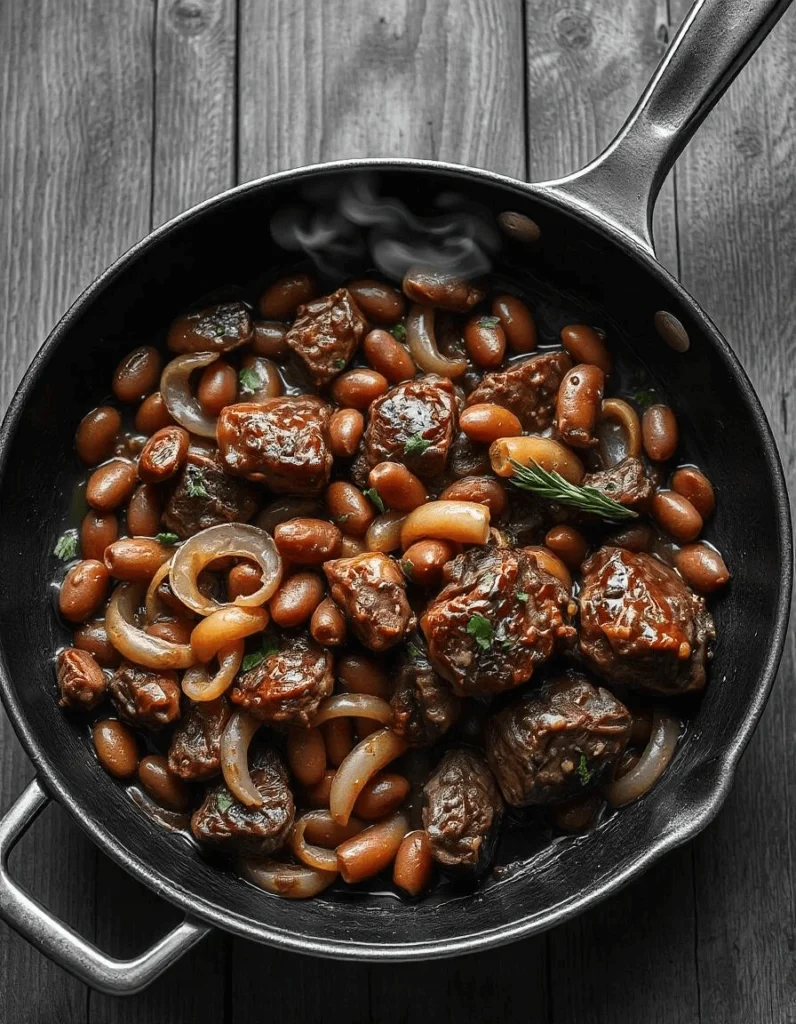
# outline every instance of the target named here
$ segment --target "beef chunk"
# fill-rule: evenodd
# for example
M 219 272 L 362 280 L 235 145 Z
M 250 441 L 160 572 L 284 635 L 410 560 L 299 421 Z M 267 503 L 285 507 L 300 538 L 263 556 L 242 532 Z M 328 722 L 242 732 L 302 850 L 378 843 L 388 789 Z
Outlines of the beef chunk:
M 471 392 L 467 399 L 467 406 L 480 403 L 496 404 L 512 411 L 519 419 L 524 429 L 528 431 L 540 431 L 549 427 L 555 418 L 557 393 L 564 376 L 572 367 L 572 360 L 566 352 L 559 351 L 535 356 L 514 365 L 504 371 L 485 374 L 481 384 Z
M 453 384 L 448 380 L 432 374 L 395 386 L 371 405 L 369 422 L 364 439 L 364 450 L 370 468 L 382 461 L 401 462 L 424 480 L 432 479 L 444 471 L 455 430 L 456 402 Z
M 234 856 L 264 858 L 282 847 L 293 825 L 295 808 L 286 770 L 278 754 L 270 749 L 258 753 L 253 760 L 250 775 L 263 800 L 261 807 L 248 807 L 236 800 L 222 781 L 214 785 L 208 791 L 204 801 L 191 817 L 191 830 L 197 840 Z
M 331 694 L 334 682 L 332 673 L 333 661 L 332 655 L 304 634 L 282 638 L 278 650 L 270 653 L 256 666 L 238 676 L 231 694 L 231 700 L 262 721 L 307 725 L 314 714 L 321 700 Z
M 157 730 L 179 718 L 181 693 L 176 672 L 149 670 L 128 662 L 123 662 L 112 677 L 110 684 L 110 694 L 121 718 L 134 726 Z
M 428 746 L 436 742 L 458 720 L 461 703 L 448 686 L 433 669 L 419 637 L 415 636 L 403 651 L 398 667 L 396 687 L 390 702 L 394 713 L 393 731 L 414 746 Z
M 642 512 L 648 505 L 653 493 L 652 484 L 646 473 L 643 463 L 639 459 L 629 456 L 617 465 L 608 469 L 586 475 L 583 480 L 583 485 L 593 487 L 601 493 L 622 505 Z
M 523 551 L 505 547 L 480 547 L 471 549 L 447 564 L 443 573 L 447 585 L 430 603 L 421 624 L 426 637 L 432 663 L 439 673 L 453 684 L 454 690 L 464 696 L 497 693 L 521 685 L 530 679 L 536 666 L 550 657 L 556 650 L 574 639 L 576 631 L 568 622 L 576 610 L 561 582 L 538 567 L 534 559 Z
M 407 272 L 403 281 L 403 291 L 412 302 L 435 307 L 453 312 L 466 313 L 484 299 L 486 293 L 485 289 L 474 283 L 447 273 L 415 267 L 411 267 Z
M 587 664 L 604 679 L 644 692 L 668 695 L 703 689 L 706 680 L 705 665 L 710 655 L 709 644 L 715 636 L 714 625 L 703 598 L 694 594 L 675 571 L 653 556 L 616 547 L 603 547 L 584 563 L 580 605 L 580 653 Z
M 225 474 L 219 460 L 213 453 L 194 450 L 189 453 L 188 458 L 166 507 L 163 519 L 166 526 L 181 537 L 186 538 L 211 526 L 232 522 L 248 522 L 258 506 L 254 489 L 247 482 L 233 478 Z
M 488 446 L 473 441 L 462 432 L 458 432 L 451 446 L 449 460 L 449 473 L 455 479 L 461 479 L 465 477 L 483 475 L 491 473 L 491 465 Z
M 331 596 L 344 612 L 353 632 L 364 645 L 373 651 L 381 652 L 400 642 L 415 628 L 416 620 L 407 600 L 404 575 L 394 560 L 382 552 L 367 552 L 352 557 L 326 561 L 324 568 L 330 587 Z
M 488 866 L 493 853 L 503 809 L 503 802 L 494 778 L 484 757 L 470 749 L 455 749 L 446 753 L 424 787 L 423 823 L 428 835 L 433 858 L 445 867 L 464 869 L 478 875 Z
M 74 648 L 69 648 L 59 652 L 56 661 L 56 672 L 61 706 L 77 710 L 89 711 L 98 705 L 104 699 L 107 689 L 107 681 L 99 665 L 90 652 Z
M 188 701 L 183 714 L 173 733 L 168 753 L 169 768 L 172 773 L 186 780 L 206 780 L 220 773 L 220 739 L 231 713 L 231 708 L 226 696 L 205 702 Z
M 327 444 L 327 430 L 332 408 L 314 396 L 285 396 L 258 403 L 242 403 L 226 407 L 219 416 L 217 434 L 223 463 L 229 473 L 262 481 L 274 492 L 301 495 L 320 494 L 328 482 L 333 460 Z
M 174 321 L 168 333 L 167 344 L 172 351 L 178 353 L 213 352 L 226 352 L 236 348 L 250 341 L 253 333 L 253 324 L 249 310 L 241 301 L 211 306 L 199 312 L 183 316 Z
M 367 331 L 367 322 L 347 289 L 342 288 L 332 294 L 312 301 L 298 308 L 296 320 L 286 335 L 285 341 L 304 362 L 314 382 L 318 387 L 326 384 L 345 368 Z
M 574 673 L 563 678 L 548 682 L 531 700 L 517 700 L 487 720 L 485 751 L 506 802 L 513 806 L 559 803 L 598 783 L 605 773 L 620 757 L 629 739 L 632 722 L 630 713 L 609 691 L 593 686 L 586 676 Z

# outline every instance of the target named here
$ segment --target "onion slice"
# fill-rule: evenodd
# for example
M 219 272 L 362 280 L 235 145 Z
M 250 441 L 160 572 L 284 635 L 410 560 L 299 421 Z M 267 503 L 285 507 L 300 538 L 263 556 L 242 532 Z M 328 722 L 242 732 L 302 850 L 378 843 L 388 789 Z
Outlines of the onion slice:
M 211 417 L 204 413 L 190 389 L 190 375 L 194 370 L 205 367 L 219 358 L 219 353 L 209 353 L 205 352 L 178 356 L 167 364 L 161 373 L 160 390 L 168 411 L 176 422 L 190 432 L 205 437 L 216 438 L 217 417 Z
M 218 669 L 212 677 L 206 664 L 197 664 L 186 671 L 182 680 L 182 690 L 188 698 L 195 702 L 203 702 L 215 700 L 223 694 L 230 686 L 241 665 L 244 649 L 243 641 L 238 641 L 221 649 L 218 653 Z
M 438 349 L 435 333 L 435 315 L 433 309 L 417 304 L 412 305 L 406 318 L 406 336 L 411 355 L 418 366 L 426 372 L 454 378 L 462 375 L 468 367 L 465 359 L 448 359 Z
M 393 711 L 389 703 L 381 697 L 360 693 L 340 693 L 322 700 L 312 721 L 312 726 L 318 726 L 331 719 L 347 717 L 355 717 L 368 719 L 379 722 L 383 725 L 392 725 Z
M 170 584 L 174 593 L 187 607 L 201 615 L 206 616 L 224 607 L 230 606 L 257 607 L 263 605 L 276 591 L 282 576 L 282 561 L 272 537 L 265 531 L 255 526 L 241 523 L 226 523 L 207 528 L 194 535 L 182 544 L 171 560 Z M 233 602 L 220 603 L 204 595 L 198 588 L 198 575 L 214 560 L 226 556 L 251 559 L 260 567 L 262 578 L 261 587 L 251 595 L 239 595 Z
M 108 635 L 113 645 L 125 658 L 147 668 L 158 669 L 185 669 L 195 664 L 196 660 L 190 644 L 178 644 L 148 634 L 135 625 L 135 617 L 145 589 L 140 585 L 129 583 L 122 583 L 114 589 L 106 609 L 105 622 Z
M 163 580 L 170 572 L 172 558 L 158 567 L 146 591 L 145 604 L 146 618 L 147 622 L 154 622 L 160 614 L 167 611 L 163 602 L 158 595 L 158 588 Z
M 656 708 L 653 712 L 652 729 L 649 741 L 636 765 L 620 778 L 603 786 L 603 795 L 609 804 L 614 807 L 622 806 L 638 798 L 652 788 L 666 769 L 676 749 L 680 727 L 679 721 L 668 712 L 661 708 Z
M 390 762 L 405 752 L 407 748 L 407 743 L 388 728 L 384 728 L 363 739 L 346 757 L 338 768 L 331 785 L 330 794 L 330 810 L 333 820 L 339 824 L 344 825 L 348 823 L 355 801 L 367 782 L 380 770 Z
M 289 837 L 288 844 L 295 857 L 307 866 L 326 871 L 337 872 L 337 855 L 335 850 L 308 843 L 305 837 L 307 826 L 313 823 L 330 827 L 331 832 L 338 834 L 337 845 L 350 839 L 365 828 L 365 824 L 358 819 L 352 817 L 346 826 L 337 825 L 326 810 L 309 811 L 297 819 Z
M 337 872 L 321 871 L 302 865 L 283 863 L 272 860 L 265 861 L 243 861 L 238 864 L 240 873 L 253 884 L 272 894 L 291 899 L 305 899 L 318 895 L 332 883 L 337 876 Z
M 249 807 L 262 807 L 263 799 L 250 776 L 248 762 L 248 750 L 253 737 L 263 723 L 243 711 L 235 711 L 231 716 L 222 734 L 220 745 L 220 758 L 223 777 L 228 789 L 240 802 Z

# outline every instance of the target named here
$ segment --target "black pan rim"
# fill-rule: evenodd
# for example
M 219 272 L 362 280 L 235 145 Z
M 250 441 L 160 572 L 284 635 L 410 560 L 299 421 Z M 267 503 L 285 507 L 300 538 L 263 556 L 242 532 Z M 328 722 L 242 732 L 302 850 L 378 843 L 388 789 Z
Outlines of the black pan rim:
M 659 283 L 678 298 L 715 348 L 729 374 L 738 380 L 752 421 L 762 441 L 776 509 L 782 568 L 777 605 L 769 637 L 769 650 L 763 672 L 749 698 L 745 716 L 738 724 L 724 752 L 716 780 L 704 783 L 698 799 L 678 807 L 664 833 L 620 872 L 569 901 L 513 923 L 433 942 L 369 944 L 355 941 L 317 940 L 265 925 L 255 925 L 169 882 L 121 846 L 105 824 L 83 813 L 61 777 L 58 765 L 51 763 L 29 728 L 12 688 L 0 636 L 0 695 L 16 733 L 48 791 L 63 805 L 86 833 L 108 856 L 148 887 L 189 914 L 243 937 L 292 951 L 330 958 L 394 962 L 455 956 L 501 945 L 544 931 L 571 918 L 615 892 L 671 850 L 693 837 L 715 817 L 729 791 L 737 764 L 763 712 L 775 678 L 786 639 L 793 581 L 793 544 L 788 496 L 782 465 L 766 415 L 744 369 L 720 332 L 700 306 L 643 245 L 594 211 L 543 186 L 536 186 L 496 173 L 455 164 L 428 160 L 378 158 L 336 161 L 306 166 L 262 177 L 227 190 L 176 216 L 136 243 L 85 289 L 55 326 L 27 368 L 0 427 L 0 477 L 2 481 L 20 415 L 35 384 L 46 370 L 51 356 L 82 312 L 114 279 L 178 228 L 244 194 L 263 190 L 276 183 L 302 180 L 329 172 L 380 170 L 430 172 L 498 185 L 578 219 L 630 252 Z

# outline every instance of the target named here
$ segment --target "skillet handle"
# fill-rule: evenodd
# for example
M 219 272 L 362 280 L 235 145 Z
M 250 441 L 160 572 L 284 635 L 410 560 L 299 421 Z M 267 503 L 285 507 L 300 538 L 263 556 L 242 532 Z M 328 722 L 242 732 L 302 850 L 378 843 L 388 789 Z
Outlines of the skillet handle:
M 8 858 L 13 847 L 49 802 L 50 798 L 38 780 L 34 779 L 0 822 L 0 917 L 49 958 L 93 988 L 112 995 L 132 994 L 142 990 L 210 931 L 209 926 L 188 918 L 148 950 L 133 959 L 121 960 L 108 956 L 52 915 L 13 881 L 8 871 Z
M 605 151 L 583 169 L 560 179 L 539 185 L 583 211 L 607 220 L 627 235 L 637 246 L 654 255 L 651 225 L 655 201 L 665 177 L 694 132 L 790 4 L 790 0 L 697 0 L 674 37 L 663 59 L 626 123 Z

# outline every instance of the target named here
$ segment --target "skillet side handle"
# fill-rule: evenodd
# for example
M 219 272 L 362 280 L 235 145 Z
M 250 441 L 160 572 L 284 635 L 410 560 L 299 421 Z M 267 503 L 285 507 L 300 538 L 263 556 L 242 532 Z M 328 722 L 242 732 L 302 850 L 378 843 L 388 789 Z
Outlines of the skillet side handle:
M 129 995 L 142 990 L 210 931 L 209 926 L 188 918 L 148 950 L 131 960 L 119 960 L 108 956 L 52 915 L 13 881 L 8 870 L 8 858 L 13 847 L 49 802 L 49 797 L 38 780 L 34 779 L 0 822 L 0 917 L 40 951 L 92 988 L 113 995 Z
M 697 0 L 682 24 L 648 86 L 620 132 L 603 153 L 579 172 L 540 185 L 569 203 L 609 221 L 653 256 L 652 213 L 662 182 L 697 128 L 790 4 L 791 0 Z

